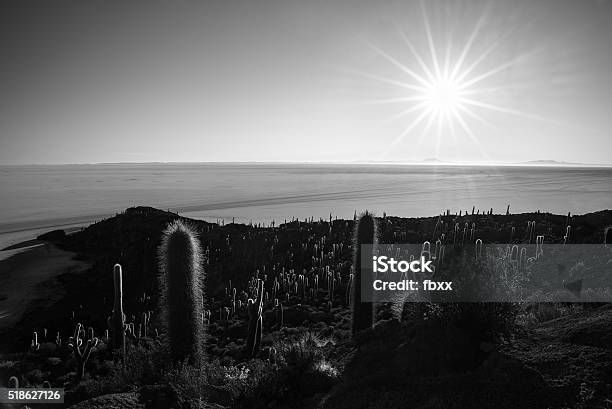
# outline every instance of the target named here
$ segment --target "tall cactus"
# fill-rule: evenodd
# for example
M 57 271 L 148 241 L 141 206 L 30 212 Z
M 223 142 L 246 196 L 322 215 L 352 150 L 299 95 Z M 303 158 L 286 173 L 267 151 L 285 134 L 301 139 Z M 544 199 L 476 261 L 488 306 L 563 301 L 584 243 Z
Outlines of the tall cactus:
M 194 230 L 182 221 L 177 220 L 168 224 L 163 233 L 162 240 L 159 250 L 159 263 L 161 296 L 163 315 L 167 331 L 171 355 L 174 361 L 179 362 L 187 361 L 192 364 L 198 365 L 202 357 L 203 329 L 201 319 L 204 272 L 202 267 L 201 250 L 198 238 Z
M 365 244 L 376 245 L 376 223 L 372 214 L 366 211 L 360 217 L 355 230 L 354 253 L 354 261 L 353 259 L 354 271 L 352 297 L 353 302 L 352 313 L 352 335 L 360 331 L 372 327 L 373 323 L 373 303 L 362 301 L 362 275 L 367 269 L 371 270 L 371 266 L 372 254 L 366 255 L 361 253 L 366 249 L 361 248 Z M 371 288 L 366 282 L 366 286 L 371 292 Z M 363 266 L 362 260 L 368 260 Z
M 125 315 L 123 311 L 123 299 L 122 276 L 122 268 L 120 264 L 115 264 L 113 269 L 114 291 L 114 303 L 112 316 L 108 319 L 108 324 L 111 331 L 112 339 L 112 348 L 122 350 L 124 357 L 125 355 L 125 334 L 124 329 L 125 319 Z
M 277 299 L 276 298 L 275 303 L 274 310 L 277 328 L 280 330 L 283 327 L 284 311 L 282 303 Z
M 257 300 L 255 301 L 249 298 L 247 306 L 248 320 L 247 353 L 251 358 L 255 357 L 259 351 L 262 337 L 262 323 L 263 325 L 262 316 L 263 304 L 264 282 L 261 280 L 257 280 Z

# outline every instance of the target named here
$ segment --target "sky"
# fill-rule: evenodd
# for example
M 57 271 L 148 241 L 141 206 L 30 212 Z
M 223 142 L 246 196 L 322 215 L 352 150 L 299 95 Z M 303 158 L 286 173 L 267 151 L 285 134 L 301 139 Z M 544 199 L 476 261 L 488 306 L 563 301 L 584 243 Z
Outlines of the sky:
M 319 1 L 86 1 L 32 1 L 2 2 L 0 12 L 0 165 L 69 163 L 242 161 L 321 162 L 420 161 L 427 158 L 466 163 L 509 163 L 543 159 L 587 163 L 612 163 L 611 121 L 612 105 L 612 2 L 600 0 L 527 0 Z

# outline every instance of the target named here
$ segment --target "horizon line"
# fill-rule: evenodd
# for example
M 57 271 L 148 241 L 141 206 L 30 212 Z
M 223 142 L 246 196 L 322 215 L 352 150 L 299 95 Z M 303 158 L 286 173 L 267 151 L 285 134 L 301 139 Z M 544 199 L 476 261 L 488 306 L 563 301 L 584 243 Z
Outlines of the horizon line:
M 374 165 L 405 166 L 466 166 L 470 167 L 485 166 L 530 167 L 607 167 L 612 167 L 612 164 L 575 163 L 550 160 L 537 160 L 518 162 L 471 162 L 433 161 L 350 161 L 258 161 L 252 160 L 250 161 L 156 161 L 134 162 L 92 162 L 58 163 L 34 163 L 12 164 L 0 164 L 0 167 L 55 166 L 88 166 L 111 165 L 175 165 L 186 164 L 230 164 L 291 165 Z

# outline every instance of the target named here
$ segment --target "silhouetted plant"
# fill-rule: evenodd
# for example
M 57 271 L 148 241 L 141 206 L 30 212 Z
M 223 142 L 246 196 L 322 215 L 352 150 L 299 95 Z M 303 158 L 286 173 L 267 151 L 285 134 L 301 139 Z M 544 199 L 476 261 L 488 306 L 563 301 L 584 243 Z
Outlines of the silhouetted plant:
M 69 349 L 73 351 L 75 357 L 77 362 L 77 367 L 76 378 L 77 382 L 81 380 L 85 372 L 85 367 L 92 351 L 98 344 L 98 338 L 94 337 L 94 331 L 92 327 L 88 327 L 87 336 L 84 343 L 83 338 L 84 332 L 80 323 L 77 323 L 73 337 L 70 337 L 67 344 Z
M 263 302 L 264 282 L 261 280 L 257 280 L 257 297 L 256 302 L 249 298 L 247 305 L 248 320 L 247 351 L 250 357 L 255 357 L 259 351 L 261 343 L 262 333 L 262 326 L 263 322 L 262 317 Z
M 159 249 L 159 255 L 160 287 L 162 291 L 162 305 L 164 321 L 166 325 L 171 355 L 174 361 L 179 362 L 187 361 L 192 364 L 199 364 L 202 357 L 203 327 L 201 320 L 203 283 L 204 275 L 201 259 L 201 251 L 199 241 L 193 229 L 181 221 L 177 220 L 168 224 L 162 235 L 162 242 Z
M 123 296 L 122 273 L 122 268 L 120 264 L 115 264 L 113 270 L 114 292 L 114 300 L 112 316 L 108 318 L 108 323 L 111 333 L 111 344 L 113 349 L 121 350 L 123 356 L 125 356 L 125 333 L 124 329 L 125 323 L 125 315 L 123 311 Z
M 40 345 L 38 342 L 38 335 L 36 331 L 34 331 L 32 340 L 31 345 L 30 347 L 32 351 L 38 351 L 40 347 Z
M 15 376 L 11 376 L 8 381 L 8 388 L 15 389 L 19 388 L 19 379 Z
M 274 308 L 275 312 L 276 324 L 279 330 L 283 327 L 283 306 L 281 302 L 277 299 L 276 299 Z
M 353 334 L 373 326 L 373 305 L 371 301 L 363 301 L 361 292 L 363 275 L 364 271 L 367 273 L 372 269 L 370 261 L 372 259 L 373 247 L 376 243 L 376 223 L 372 214 L 366 211 L 360 217 L 355 230 L 354 249 L 354 261 L 353 259 L 354 271 L 352 297 L 353 302 L 352 311 L 352 334 Z M 370 245 L 367 250 L 362 247 L 365 245 Z M 364 250 L 371 254 L 361 254 Z M 366 264 L 362 265 L 362 260 L 367 260 Z M 370 273 L 368 279 L 372 278 Z M 366 288 L 371 288 L 367 284 Z

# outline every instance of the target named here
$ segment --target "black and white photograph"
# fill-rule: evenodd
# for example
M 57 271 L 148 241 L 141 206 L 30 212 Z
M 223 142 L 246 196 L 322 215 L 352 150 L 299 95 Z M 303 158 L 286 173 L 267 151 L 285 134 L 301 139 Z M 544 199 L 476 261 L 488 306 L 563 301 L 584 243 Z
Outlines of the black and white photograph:
M 0 408 L 145 409 L 380 409 L 612 409 L 612 0 L 253 0 L 219 1 L 10 0 L 0 5 Z

